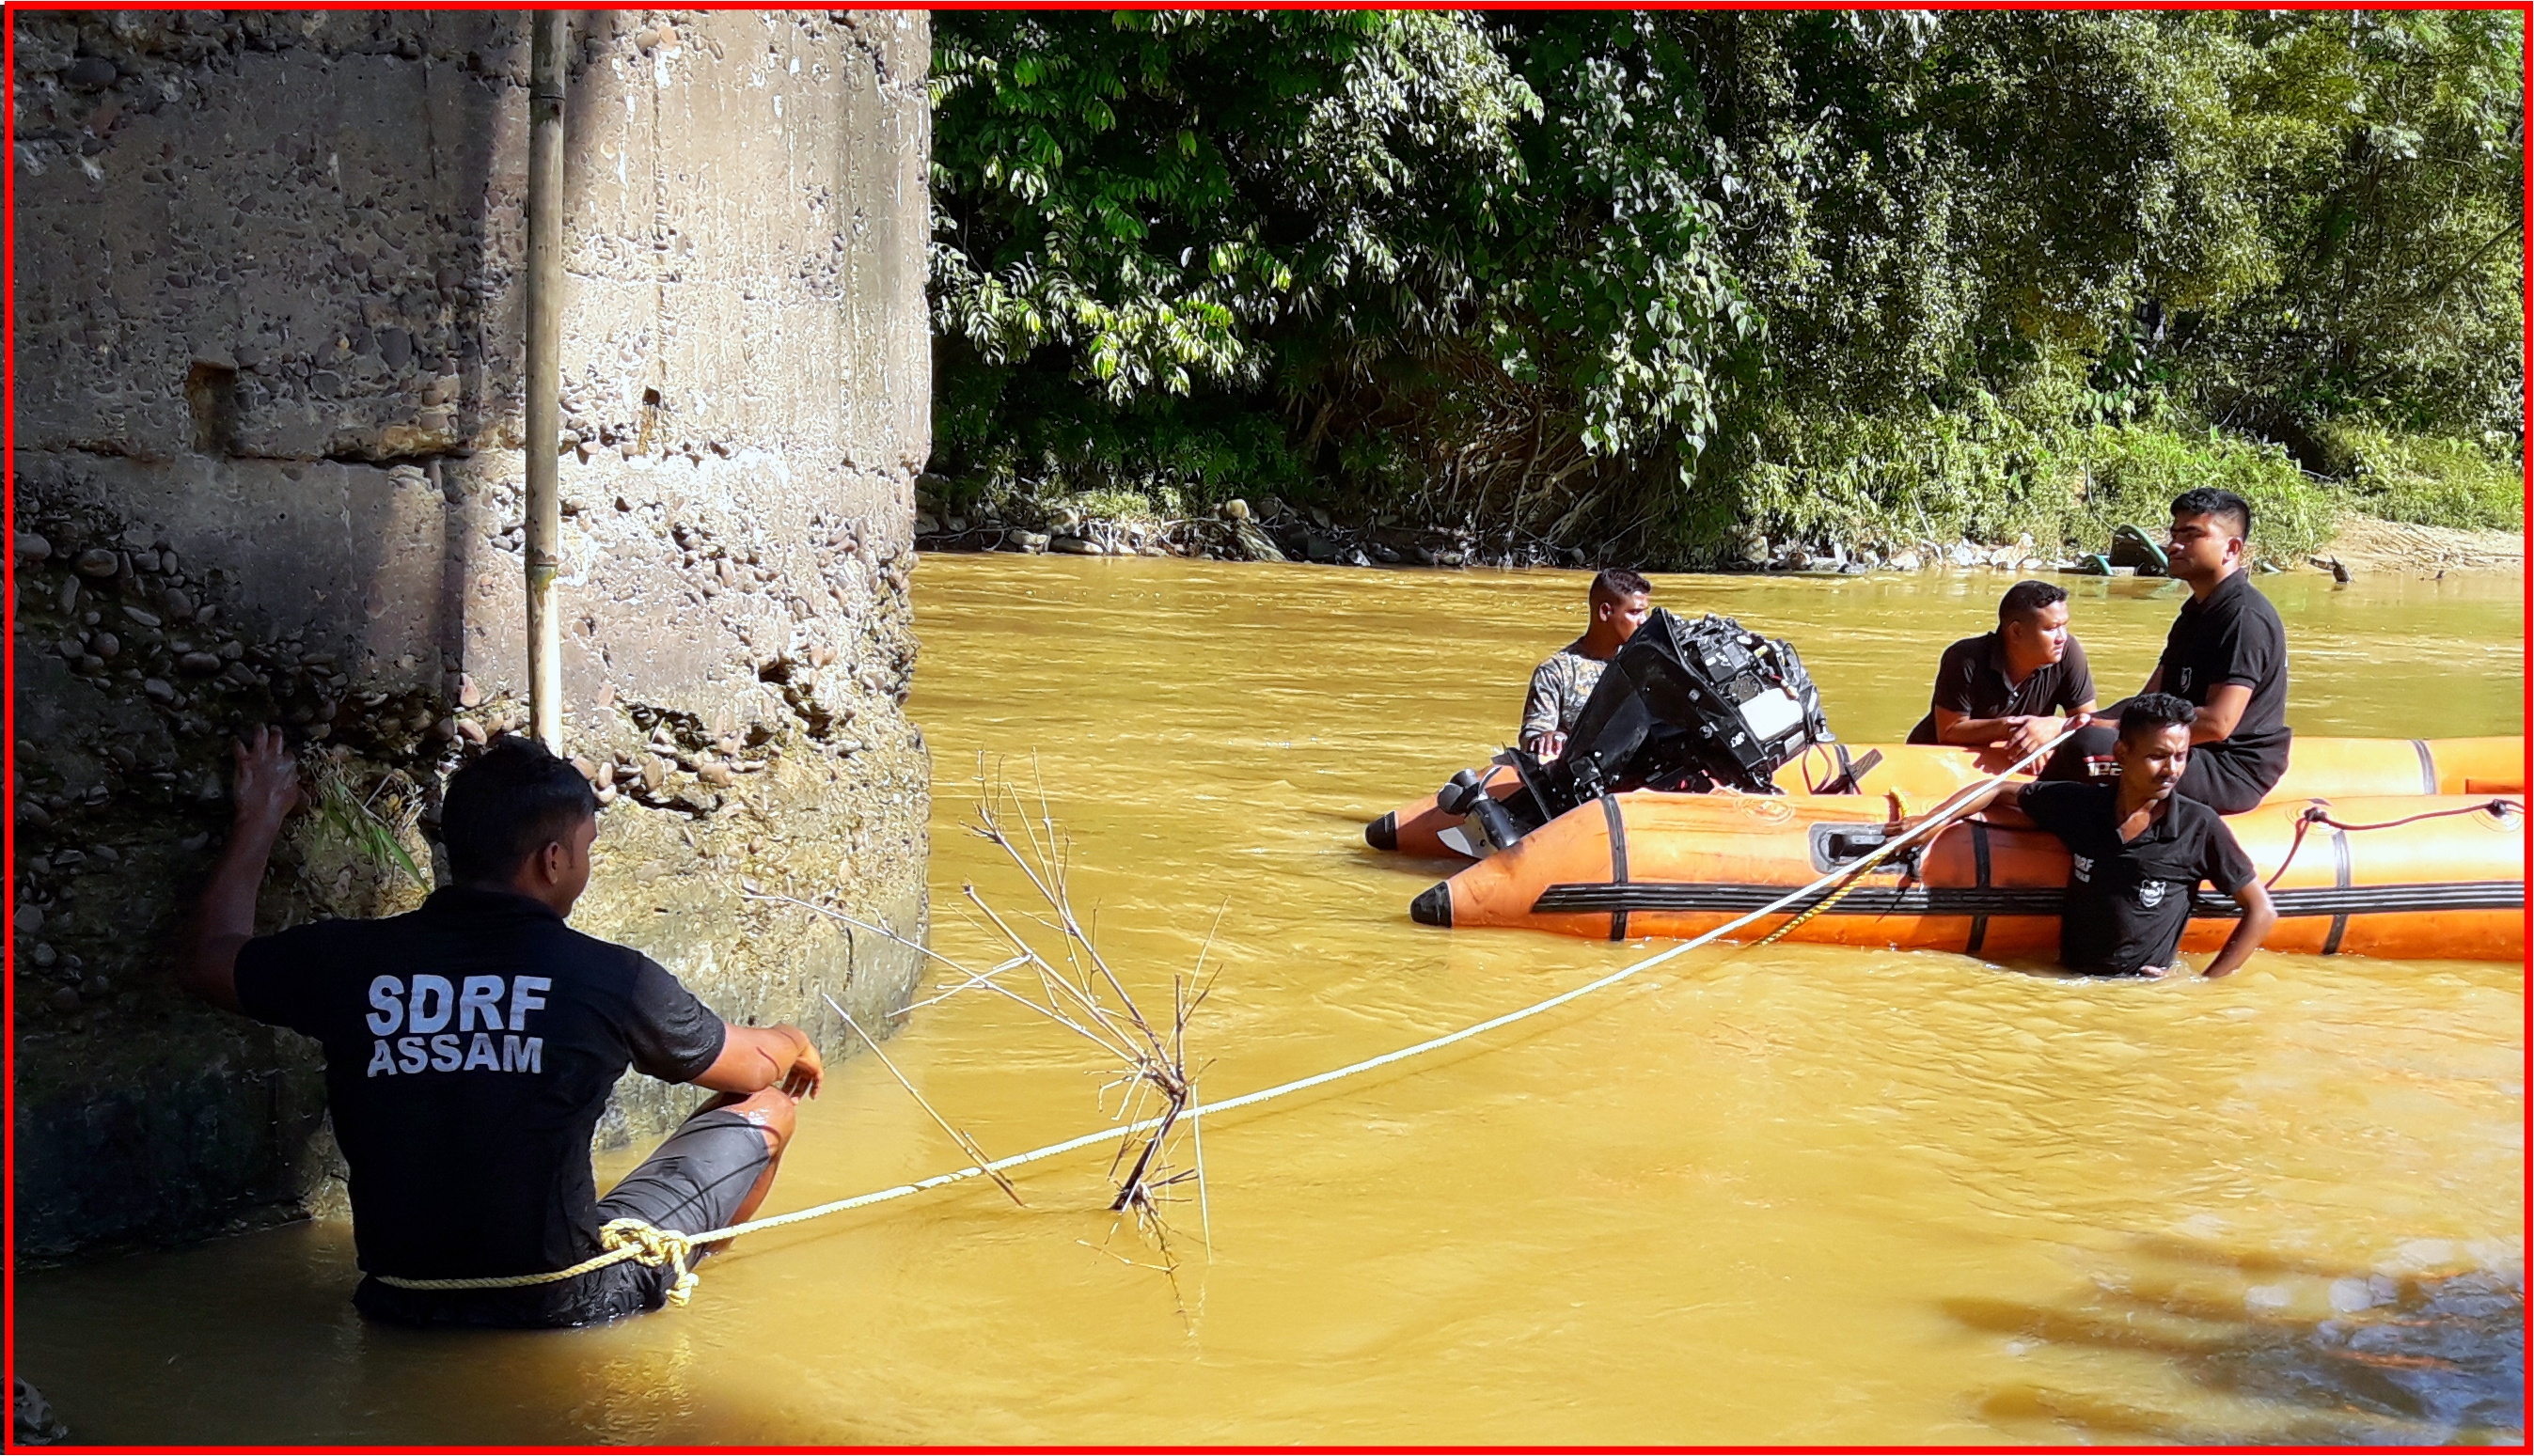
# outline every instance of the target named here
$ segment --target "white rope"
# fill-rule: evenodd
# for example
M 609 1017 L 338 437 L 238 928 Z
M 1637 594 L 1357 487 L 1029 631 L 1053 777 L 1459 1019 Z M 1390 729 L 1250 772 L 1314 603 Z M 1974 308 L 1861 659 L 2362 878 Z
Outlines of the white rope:
M 1342 1067 L 1210 1104 L 1190 1104 L 1177 1117 L 1192 1124 L 1203 1117 L 1254 1106 L 1400 1063 L 1538 1016 L 1630 979 L 1789 906 L 1857 871 L 1857 866 L 1840 866 L 1771 903 L 1613 972 L 1529 1006 L 1436 1037 Z M 1088 1134 L 1024 1152 L 911 1183 L 693 1237 L 702 1243 L 882 1203 L 1159 1128 L 1164 1119 L 1156 1117 Z M 1990 790 L 2051 751 L 2068 729 L 1982 783 L 1949 795 L 1919 826 L 1884 844 L 1886 853 L 1944 827 L 1959 810 L 1954 807 Z M 759 894 L 754 898 L 782 901 L 849 922 L 911 946 L 895 933 L 829 908 L 778 895 Z

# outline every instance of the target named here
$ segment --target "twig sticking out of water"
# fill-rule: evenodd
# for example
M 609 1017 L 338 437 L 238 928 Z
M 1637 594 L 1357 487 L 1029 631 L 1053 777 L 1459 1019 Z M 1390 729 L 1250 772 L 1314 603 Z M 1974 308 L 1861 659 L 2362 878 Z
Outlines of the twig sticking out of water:
M 992 1166 L 992 1160 L 969 1136 L 948 1122 L 914 1086 L 886 1056 L 877 1043 L 835 1000 L 821 991 L 821 998 L 864 1042 L 874 1055 L 919 1105 L 967 1154 L 976 1159 L 979 1167 L 1019 1206 L 1028 1206 L 1007 1178 Z
M 750 898 L 787 903 L 881 936 L 938 962 L 959 977 L 953 985 L 914 1005 L 929 1005 L 971 990 L 989 992 L 1022 1006 L 1091 1043 L 1120 1066 L 1100 1093 L 1117 1092 L 1116 1119 L 1130 1127 L 1159 1119 L 1146 1134 L 1121 1140 L 1111 1167 L 1119 1184 L 1111 1210 L 1132 1213 L 1174 1266 L 1162 1206 L 1185 1197 L 1182 1188 L 1193 1183 L 1205 1242 L 1210 1253 L 1210 1208 L 1205 1190 L 1201 1136 L 1185 1114 L 1195 1105 L 1195 1077 L 1187 1065 L 1187 1032 L 1191 1019 L 1212 989 L 1204 964 L 1216 932 L 1210 929 L 1192 974 L 1172 977 L 1173 1011 L 1166 1033 L 1144 1014 L 1074 909 L 1069 897 L 1069 840 L 1055 822 L 1042 782 L 1036 786 L 1035 811 L 1007 782 L 988 776 L 981 754 L 978 809 L 969 830 L 1002 849 L 1046 905 L 1047 914 L 1006 915 L 969 884 L 962 892 L 982 927 L 991 926 L 1012 953 L 988 968 L 975 969 L 896 932 L 830 906 L 744 886 Z M 879 1061 L 981 1167 L 989 1160 L 881 1055 Z M 1017 919 L 1056 933 L 1061 949 L 1043 952 L 1015 923 Z M 876 1054 L 876 1040 L 830 999 L 829 1005 Z M 1176 1139 L 1183 1131 L 1194 1152 L 1193 1165 L 1176 1166 Z M 1005 984 L 1025 968 L 1037 977 L 1037 994 Z M 1006 1193 L 1019 1201 L 1017 1192 L 997 1176 Z
M 1182 1173 L 1171 1167 L 1174 1136 L 1194 1095 L 1186 1062 L 1187 1020 L 1210 989 L 1174 976 L 1171 1028 L 1164 1034 L 1142 1011 L 1073 907 L 1069 892 L 1069 839 L 1055 823 L 1042 779 L 1036 786 L 1036 812 L 1007 782 L 989 775 L 980 756 L 978 803 L 970 830 L 1001 850 L 1044 902 L 1054 920 L 1039 920 L 1060 935 L 1062 965 L 1043 953 L 970 885 L 962 888 L 966 898 L 1012 949 L 1006 966 L 1028 965 L 1037 973 L 1043 1001 L 1012 991 L 990 974 L 968 978 L 1013 999 L 1100 1046 L 1125 1065 L 1109 1086 L 1120 1090 L 1118 1118 L 1132 1124 L 1157 1115 L 1160 1123 L 1139 1141 L 1122 1142 L 1112 1168 L 1125 1167 L 1111 1209 L 1135 1212 L 1142 1223 L 1158 1225 L 1171 1189 L 1194 1180 L 1203 1211 L 1201 1165 Z

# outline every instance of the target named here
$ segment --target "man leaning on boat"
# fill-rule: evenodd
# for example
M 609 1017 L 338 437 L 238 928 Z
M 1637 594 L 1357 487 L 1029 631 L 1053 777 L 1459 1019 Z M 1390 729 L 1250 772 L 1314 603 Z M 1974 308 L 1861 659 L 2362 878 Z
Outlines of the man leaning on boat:
M 2178 793 L 2197 755 L 2192 739 L 2198 709 L 2171 694 L 2148 692 L 2129 700 L 2120 711 L 2112 750 L 2118 774 L 2108 783 L 2063 781 L 2001 785 L 1969 803 L 1965 812 L 2002 808 L 2019 812 L 2065 843 L 2073 858 L 2062 914 L 2059 962 L 2068 969 L 2095 975 L 2160 974 L 2176 965 L 2179 943 L 2191 917 L 2193 897 L 2203 880 L 2237 902 L 2242 919 L 2203 974 L 2220 977 L 2242 966 L 2277 920 L 2265 888 L 2223 818 L 2206 806 Z
M 1999 603 L 1997 629 L 1954 643 L 1942 654 L 1931 697 L 1931 712 L 1908 733 L 1908 743 L 2006 748 L 2019 756 L 2034 752 L 2058 733 L 2054 711 L 2081 718 L 2096 711 L 2093 682 L 2083 648 L 2071 631 L 2067 591 L 2049 582 L 2025 580 L 2009 589 Z

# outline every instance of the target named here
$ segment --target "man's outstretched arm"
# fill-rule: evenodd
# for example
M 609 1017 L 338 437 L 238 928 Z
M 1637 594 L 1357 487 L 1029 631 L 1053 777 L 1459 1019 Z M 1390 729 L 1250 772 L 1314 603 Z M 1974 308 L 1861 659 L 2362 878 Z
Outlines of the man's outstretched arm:
M 187 991 L 228 1011 L 239 1010 L 234 977 L 237 953 L 253 936 L 257 896 L 271 854 L 286 817 L 299 800 L 296 766 L 277 728 L 256 728 L 249 743 L 233 744 L 236 771 L 233 825 L 228 843 L 202 899 L 189 942 L 176 967 L 177 983 Z
M 693 1078 L 693 1083 L 713 1091 L 746 1094 L 776 1086 L 795 1099 L 817 1094 L 823 1076 L 822 1062 L 814 1042 L 800 1028 L 786 1023 L 768 1027 L 745 1026 L 726 1022 L 723 1048 L 712 1064 Z

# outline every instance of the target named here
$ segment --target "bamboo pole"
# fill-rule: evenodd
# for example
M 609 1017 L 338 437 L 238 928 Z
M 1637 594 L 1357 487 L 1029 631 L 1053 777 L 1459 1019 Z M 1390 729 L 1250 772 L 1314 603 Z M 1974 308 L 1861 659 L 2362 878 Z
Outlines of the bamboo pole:
M 532 734 L 553 752 L 563 752 L 559 618 L 555 599 L 560 540 L 559 459 L 562 242 L 563 118 L 568 31 L 565 12 L 540 9 L 533 18 L 527 219 L 525 462 L 525 569 L 530 717 Z

